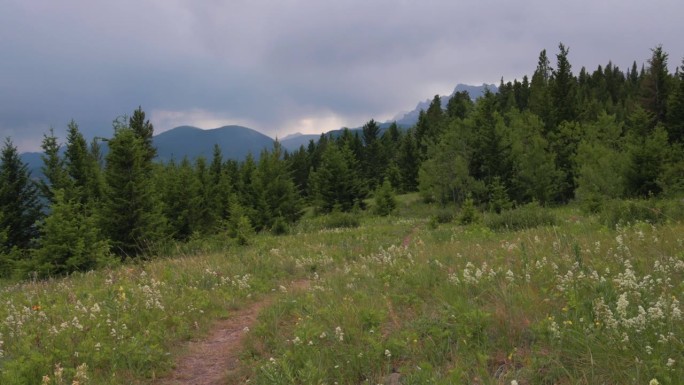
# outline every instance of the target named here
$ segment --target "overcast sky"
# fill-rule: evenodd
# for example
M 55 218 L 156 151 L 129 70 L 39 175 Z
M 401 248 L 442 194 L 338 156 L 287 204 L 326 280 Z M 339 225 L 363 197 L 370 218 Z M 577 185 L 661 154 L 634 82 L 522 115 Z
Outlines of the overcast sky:
M 62 139 L 68 120 L 75 119 L 86 136 L 112 136 L 111 121 L 141 105 L 158 133 L 184 124 L 210 129 L 229 124 L 242 124 L 274 137 L 296 132 L 317 133 L 345 126 L 356 127 L 370 119 L 387 120 L 436 94 L 449 95 L 457 83 L 478 84 L 512 80 L 533 73 L 540 50 L 547 49 L 553 65 L 559 41 L 570 47 L 569 59 L 576 74 L 583 65 L 592 71 L 610 60 L 624 70 L 635 60 L 641 65 L 650 57 L 650 49 L 661 43 L 670 57 L 670 71 L 680 64 L 684 53 L 684 0 L 580 0 L 559 2 L 546 0 L 426 0 L 422 1 L 278 0 L 121 0 L 108 2 L 87 0 L 0 0 L 0 139 L 9 135 L 21 151 L 38 150 L 42 135 L 52 126 Z

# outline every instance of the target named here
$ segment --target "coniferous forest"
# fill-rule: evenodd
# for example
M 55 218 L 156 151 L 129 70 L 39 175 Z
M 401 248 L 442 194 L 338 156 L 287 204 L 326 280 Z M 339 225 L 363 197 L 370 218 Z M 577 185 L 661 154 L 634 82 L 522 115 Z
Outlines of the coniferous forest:
M 560 43 L 555 56 L 541 50 L 535 72 L 518 80 L 501 80 L 497 93 L 488 92 L 474 102 L 466 91 L 454 94 L 443 110 L 440 96 L 435 96 L 427 110 L 421 111 L 417 124 L 406 131 L 395 124 L 384 130 L 372 119 L 359 130 L 344 130 L 338 135 L 321 135 L 319 140 L 288 154 L 277 142 L 273 148 L 239 162 L 224 159 L 217 145 L 211 159 L 177 159 L 164 164 L 156 162 L 152 138 L 154 130 L 141 107 L 125 118 L 116 119 L 106 152 L 102 152 L 103 140 L 86 141 L 76 122 L 69 122 L 67 138 L 58 138 L 50 131 L 43 137 L 43 175 L 38 181 L 31 176 L 9 137 L 5 141 L 0 162 L 0 277 L 54 276 L 92 269 L 124 260 L 153 257 L 165 244 L 221 234 L 245 245 L 257 232 L 285 233 L 311 207 L 316 214 L 353 212 L 366 209 L 368 199 L 375 196 L 378 215 L 391 213 L 394 193 L 419 192 L 423 200 L 444 207 L 474 206 L 479 210 L 499 213 L 526 205 L 555 206 L 575 202 L 590 212 L 598 212 L 615 200 L 678 197 L 684 192 L 684 63 L 674 63 L 661 45 L 652 49 L 650 60 L 622 69 L 610 62 L 595 69 L 573 68 L 569 48 Z

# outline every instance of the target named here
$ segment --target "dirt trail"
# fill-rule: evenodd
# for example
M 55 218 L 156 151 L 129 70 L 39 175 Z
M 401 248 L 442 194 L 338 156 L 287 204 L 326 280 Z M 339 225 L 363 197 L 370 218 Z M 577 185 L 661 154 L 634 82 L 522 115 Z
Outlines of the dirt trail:
M 231 372 L 235 370 L 239 363 L 239 356 L 247 330 L 254 325 L 261 310 L 271 304 L 275 298 L 275 293 L 263 299 L 235 312 L 227 319 L 217 321 L 211 328 L 209 334 L 200 340 L 189 341 L 185 354 L 177 360 L 175 368 L 167 377 L 161 378 L 153 383 L 160 385 L 222 385 L 226 383 Z M 294 291 L 306 289 L 309 285 L 308 281 L 295 281 L 288 286 L 288 290 Z

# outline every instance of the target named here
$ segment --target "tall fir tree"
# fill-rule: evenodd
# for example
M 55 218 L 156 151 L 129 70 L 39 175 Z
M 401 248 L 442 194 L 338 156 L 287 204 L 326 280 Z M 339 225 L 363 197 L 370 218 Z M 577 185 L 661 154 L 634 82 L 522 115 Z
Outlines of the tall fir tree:
M 571 71 L 571 66 L 568 59 L 569 50 L 561 42 L 559 45 L 559 52 L 557 55 L 557 64 L 556 69 L 552 72 L 551 85 L 551 95 L 553 102 L 553 109 L 554 121 L 559 123 L 565 121 L 574 121 L 576 118 L 576 110 L 575 106 L 576 102 L 575 90 L 576 86 L 576 81 Z
M 49 135 L 45 134 L 41 146 L 43 150 L 41 157 L 43 162 L 42 171 L 43 176 L 38 183 L 41 195 L 44 198 L 50 203 L 54 203 L 54 191 L 60 189 L 65 189 L 70 185 L 70 180 L 64 164 L 64 160 L 60 154 L 60 146 L 52 128 L 51 127 Z
M 110 239 L 113 251 L 123 258 L 138 256 L 161 238 L 165 232 L 165 221 L 161 214 L 161 206 L 157 200 L 148 177 L 149 163 L 144 144 L 132 129 L 123 127 L 116 130 L 114 137 L 109 142 L 109 152 L 106 158 L 105 178 L 106 182 L 105 198 L 102 209 L 101 221 L 104 234 Z
M 140 106 L 133 113 L 133 114 L 129 119 L 129 126 L 142 141 L 143 153 L 143 157 L 145 164 L 151 164 L 151 161 L 156 157 L 157 153 L 156 149 L 153 144 L 154 127 L 146 117 L 145 113 Z
M 684 58 L 678 74 L 678 79 L 676 79 L 675 85 L 668 101 L 666 126 L 670 142 L 673 143 L 680 143 L 684 144 Z
M 326 146 L 319 168 L 310 175 L 314 204 L 319 212 L 327 213 L 337 209 L 344 212 L 350 211 L 356 206 L 363 208 L 363 200 L 367 194 L 367 190 L 359 174 L 357 162 L 350 149 L 345 146 L 341 147 L 331 143 Z
M 41 218 L 41 205 L 38 198 L 38 188 L 32 179 L 26 164 L 21 161 L 17 149 L 9 138 L 6 139 L 0 155 L 0 230 L 5 229 L 6 237 L 3 247 L 9 251 L 13 248 L 24 249 L 31 247 L 38 234 L 37 223 Z
M 670 89 L 669 84 L 670 82 L 668 68 L 668 55 L 663 49 L 662 45 L 659 45 L 652 50 L 652 55 L 648 62 L 649 66 L 641 85 L 642 106 L 653 115 L 652 128 L 658 123 L 664 122 L 667 114 L 667 105 Z
M 54 202 L 51 206 L 50 213 L 40 225 L 41 236 L 38 242 L 39 246 L 34 252 L 34 259 L 25 265 L 29 271 L 35 271 L 41 276 L 47 276 L 62 275 L 77 271 L 84 271 L 91 270 L 107 262 L 109 255 L 109 247 L 106 241 L 102 239 L 94 216 L 75 199 L 67 200 L 63 189 L 57 189 L 54 195 Z

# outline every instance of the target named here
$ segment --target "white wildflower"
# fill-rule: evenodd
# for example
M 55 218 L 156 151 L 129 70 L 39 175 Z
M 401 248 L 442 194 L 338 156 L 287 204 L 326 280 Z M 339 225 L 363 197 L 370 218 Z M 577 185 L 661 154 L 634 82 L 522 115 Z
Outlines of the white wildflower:
M 392 354 L 391 354 L 390 350 L 386 349 L 384 353 L 384 354 L 387 358 L 391 358 Z

